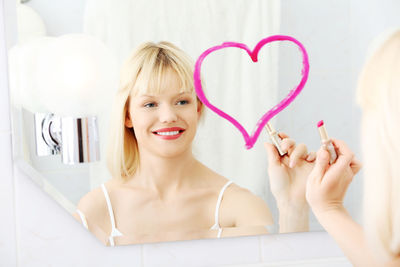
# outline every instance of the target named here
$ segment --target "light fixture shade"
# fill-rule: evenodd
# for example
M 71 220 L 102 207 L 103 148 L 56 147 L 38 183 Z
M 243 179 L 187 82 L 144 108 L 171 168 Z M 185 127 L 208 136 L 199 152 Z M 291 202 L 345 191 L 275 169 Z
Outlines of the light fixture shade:
M 28 6 L 23 4 L 17 3 L 16 7 L 17 17 L 18 42 L 18 45 L 29 41 L 39 37 L 46 36 L 46 28 L 43 19 L 39 16 L 37 12 Z
M 36 80 L 36 71 L 38 56 L 43 48 L 49 43 L 53 41 L 56 37 L 39 37 L 15 46 L 11 48 L 8 55 L 9 59 L 9 78 L 11 102 L 15 107 L 20 108 L 21 106 L 33 113 L 38 112 L 42 113 L 47 112 L 47 109 L 43 106 L 41 96 L 37 89 Z
M 93 116 L 110 103 L 118 84 L 116 61 L 111 51 L 99 40 L 91 36 L 82 34 L 70 34 L 61 36 L 46 44 L 40 52 L 38 56 L 36 68 L 36 85 L 41 101 L 47 112 L 54 113 L 61 116 L 72 116 L 76 117 Z
M 35 87 L 35 81 L 34 81 L 37 58 L 40 49 L 53 38 L 51 37 L 45 37 L 46 33 L 46 28 L 43 19 L 39 16 L 37 12 L 28 6 L 21 4 L 21 0 L 17 0 L 16 6 L 17 20 L 18 43 L 10 49 L 8 55 L 11 104 L 19 109 L 22 105 L 26 109 L 32 112 L 40 112 L 44 111 L 43 107 L 40 104 L 40 100 Z

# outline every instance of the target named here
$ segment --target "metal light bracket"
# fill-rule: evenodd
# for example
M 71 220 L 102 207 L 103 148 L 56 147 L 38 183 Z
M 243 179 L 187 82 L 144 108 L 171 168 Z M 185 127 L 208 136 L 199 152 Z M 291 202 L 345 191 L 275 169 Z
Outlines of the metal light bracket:
M 44 156 L 61 154 L 62 162 L 66 164 L 72 164 L 90 162 L 94 162 L 100 160 L 98 129 L 97 118 L 94 116 L 81 118 L 69 117 L 67 116 L 63 117 L 52 114 L 44 113 L 34 113 L 36 149 L 37 156 Z

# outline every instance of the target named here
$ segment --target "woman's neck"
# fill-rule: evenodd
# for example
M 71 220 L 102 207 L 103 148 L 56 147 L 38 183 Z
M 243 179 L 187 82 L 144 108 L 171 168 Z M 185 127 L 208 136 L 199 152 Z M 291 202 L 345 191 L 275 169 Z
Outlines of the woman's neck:
M 175 157 L 161 157 L 152 153 L 147 153 L 143 151 L 140 155 L 140 165 L 132 181 L 136 185 L 154 192 L 161 198 L 165 198 L 172 194 L 174 194 L 185 186 L 189 185 L 189 183 L 194 176 L 195 170 L 201 164 L 194 158 L 191 149 Z

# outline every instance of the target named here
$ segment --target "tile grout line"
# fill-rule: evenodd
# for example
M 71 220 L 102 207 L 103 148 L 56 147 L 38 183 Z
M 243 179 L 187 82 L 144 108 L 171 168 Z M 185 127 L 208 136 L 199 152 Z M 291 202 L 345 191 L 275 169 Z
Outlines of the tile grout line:
M 263 252 L 262 254 L 263 250 L 263 244 L 261 236 L 258 237 L 259 243 L 259 254 L 260 252 L 259 258 L 261 263 L 265 262 L 264 261 L 263 256 Z
M 144 260 L 144 245 L 142 244 L 141 243 L 140 248 L 141 254 L 140 252 L 141 258 L 141 266 L 144 267 L 145 267 Z

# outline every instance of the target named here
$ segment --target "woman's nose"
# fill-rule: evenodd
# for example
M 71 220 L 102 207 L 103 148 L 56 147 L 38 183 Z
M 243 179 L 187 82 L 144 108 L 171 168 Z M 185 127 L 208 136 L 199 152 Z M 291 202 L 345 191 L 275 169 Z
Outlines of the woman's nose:
M 176 112 L 173 107 L 166 105 L 164 107 L 160 109 L 160 115 L 159 113 L 160 121 L 163 123 L 167 123 L 176 122 L 177 120 L 177 116 Z

